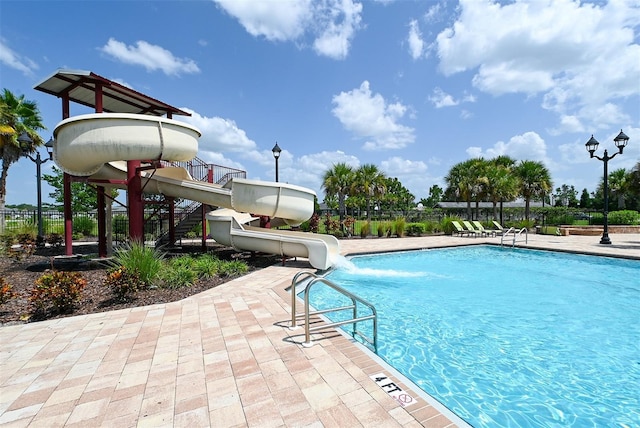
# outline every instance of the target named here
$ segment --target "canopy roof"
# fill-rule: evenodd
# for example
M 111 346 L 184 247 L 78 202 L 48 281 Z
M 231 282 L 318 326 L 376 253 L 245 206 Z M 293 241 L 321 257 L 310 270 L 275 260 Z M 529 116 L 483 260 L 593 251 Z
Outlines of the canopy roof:
M 68 97 L 69 100 L 96 109 L 96 91 L 102 86 L 102 107 L 104 112 L 146 114 L 158 116 L 166 116 L 178 115 L 191 116 L 189 113 L 174 107 L 89 71 L 59 69 L 52 75 L 34 87 L 34 89 L 62 98 Z

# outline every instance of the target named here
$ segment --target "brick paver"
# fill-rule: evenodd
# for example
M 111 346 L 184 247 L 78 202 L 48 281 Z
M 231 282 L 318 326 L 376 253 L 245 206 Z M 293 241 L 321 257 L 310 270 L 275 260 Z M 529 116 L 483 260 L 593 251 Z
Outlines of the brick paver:
M 385 369 L 367 353 L 344 336 L 334 333 L 313 335 L 321 339 L 311 348 L 302 347 L 304 330 L 290 330 L 290 297 L 286 291 L 293 276 L 301 270 L 311 270 L 307 262 L 301 259 L 287 261 L 285 266 L 275 265 L 178 302 L 0 328 L 0 425 L 8 427 L 37 426 L 115 426 L 318 427 L 345 426 L 406 426 L 449 427 L 460 421 L 446 416 L 399 379 L 394 380 L 417 399 L 416 403 L 404 409 L 376 385 L 368 376 Z M 599 237 L 571 236 L 565 237 L 530 235 L 528 243 L 520 246 L 640 258 L 640 234 L 612 234 L 612 246 L 598 245 Z M 476 238 L 440 236 L 402 239 L 357 239 L 341 241 L 341 253 L 348 254 L 499 242 L 500 238 Z

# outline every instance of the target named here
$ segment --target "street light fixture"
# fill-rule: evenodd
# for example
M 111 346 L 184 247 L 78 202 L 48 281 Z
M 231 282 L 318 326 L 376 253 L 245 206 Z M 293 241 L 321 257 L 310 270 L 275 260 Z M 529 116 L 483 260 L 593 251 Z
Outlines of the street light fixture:
M 588 142 L 584 145 L 589 153 L 591 158 L 596 158 L 604 163 L 604 181 L 603 185 L 604 189 L 604 207 L 603 211 L 604 219 L 604 228 L 602 237 L 599 244 L 612 244 L 608 235 L 608 195 L 609 191 L 608 186 L 608 161 L 614 158 L 618 154 L 622 154 L 624 148 L 627 144 L 630 138 L 621 130 L 617 137 L 613 140 L 619 151 L 610 156 L 605 148 L 603 157 L 600 157 L 594 154 L 598 147 L 599 143 L 592 135 Z
M 282 151 L 276 142 L 275 146 L 273 147 L 272 151 L 275 161 L 275 181 L 277 182 L 279 181 L 278 172 L 278 160 Z
M 36 150 L 36 158 L 32 157 L 29 152 L 34 142 L 26 132 L 22 132 L 17 139 L 24 154 L 27 157 L 36 164 L 37 194 L 37 225 L 38 229 L 37 244 L 42 244 L 44 235 L 43 230 L 42 213 L 41 170 L 41 165 L 53 159 L 53 138 L 50 138 L 48 142 L 45 144 L 49 157 L 45 159 L 41 158 L 40 152 Z

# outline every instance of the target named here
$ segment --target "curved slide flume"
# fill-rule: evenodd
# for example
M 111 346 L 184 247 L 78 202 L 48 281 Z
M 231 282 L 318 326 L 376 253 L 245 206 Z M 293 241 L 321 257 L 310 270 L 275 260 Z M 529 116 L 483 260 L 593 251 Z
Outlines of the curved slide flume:
M 63 171 L 76 176 L 89 176 L 94 179 L 125 181 L 127 174 L 126 160 L 153 160 L 184 161 L 192 159 L 197 152 L 199 132 L 195 127 L 179 121 L 154 116 L 133 114 L 99 113 L 72 117 L 59 123 L 54 130 L 54 160 Z M 311 217 L 314 209 L 315 191 L 285 183 L 277 183 L 235 178 L 223 186 L 194 180 L 183 167 L 167 167 L 141 173 L 144 192 L 197 201 L 205 204 L 227 208 L 231 211 L 267 215 L 273 218 L 281 218 L 290 225 L 297 225 Z M 238 249 L 299 257 L 308 257 L 312 266 L 318 269 L 326 269 L 331 266 L 334 254 L 339 254 L 339 243 L 334 237 L 309 233 L 269 230 L 240 225 L 233 215 L 227 217 L 227 227 L 212 227 L 211 236 L 219 243 L 232 246 Z M 277 246 L 272 244 L 277 241 L 281 243 Z M 124 185 L 114 183 L 118 188 Z M 219 225 L 222 219 L 215 221 Z
M 229 209 L 220 209 L 211 212 L 206 215 L 210 233 L 218 243 L 240 249 L 258 251 L 273 254 L 278 254 L 283 256 L 308 258 L 311 265 L 316 269 L 325 270 L 331 267 L 339 255 L 339 242 L 334 236 L 301 232 L 261 228 L 247 225 L 253 218 L 247 214 L 241 214 Z

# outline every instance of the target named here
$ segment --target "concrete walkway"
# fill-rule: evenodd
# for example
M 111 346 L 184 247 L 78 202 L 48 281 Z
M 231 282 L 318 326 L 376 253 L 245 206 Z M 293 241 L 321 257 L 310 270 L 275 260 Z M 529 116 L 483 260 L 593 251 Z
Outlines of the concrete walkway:
M 286 290 L 295 274 L 301 270 L 311 270 L 304 259 L 264 269 L 178 302 L 0 328 L 0 425 L 7 427 L 103 426 L 124 427 L 143 426 L 246 427 L 420 427 L 444 427 L 460 425 L 460 421 L 441 411 L 360 347 L 334 330 L 315 335 L 318 344 L 308 349 L 299 345 L 305 339 L 302 329 L 290 330 L 290 298 Z M 613 234 L 611 246 L 598 245 L 599 237 L 529 235 L 527 244 L 517 243 L 522 246 L 640 258 L 640 234 Z M 501 242 L 499 238 L 481 238 L 438 236 L 420 238 L 347 240 L 341 241 L 342 254 L 348 254 Z M 410 395 L 417 398 L 416 403 L 403 408 L 368 376 L 382 371 Z

